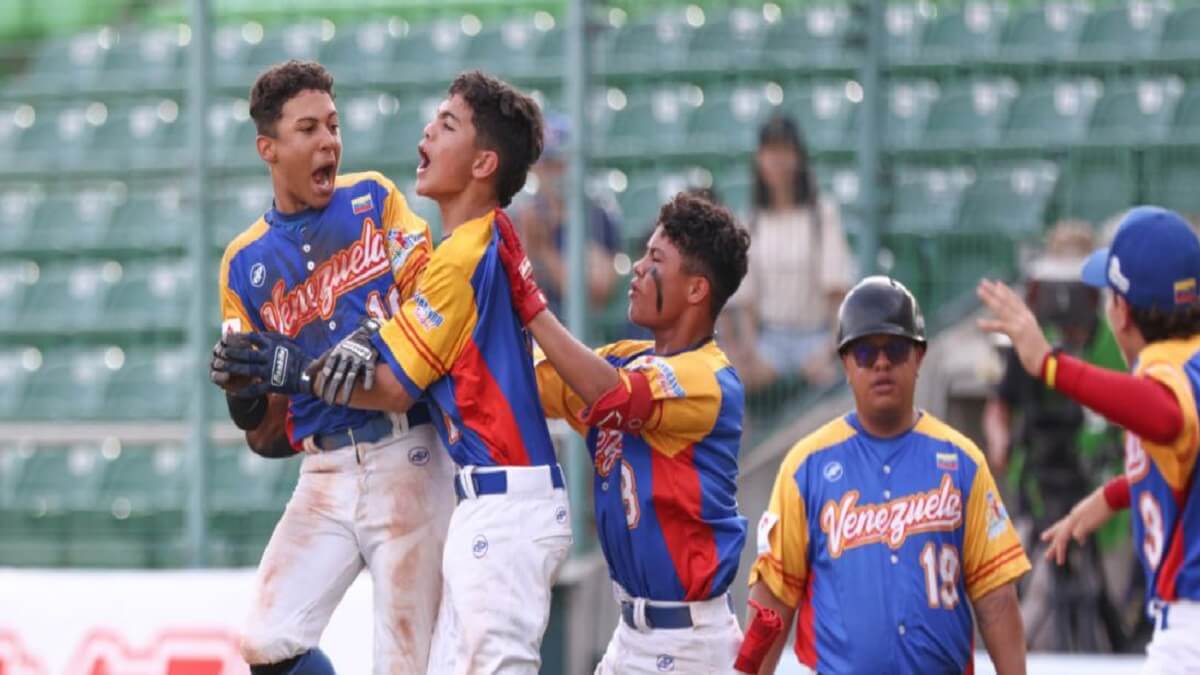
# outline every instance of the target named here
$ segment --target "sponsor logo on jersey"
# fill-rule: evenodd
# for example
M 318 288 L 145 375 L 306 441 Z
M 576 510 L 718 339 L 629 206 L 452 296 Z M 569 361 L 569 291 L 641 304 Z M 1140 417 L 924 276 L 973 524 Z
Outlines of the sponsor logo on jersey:
M 679 382 L 674 369 L 665 359 L 651 355 L 639 357 L 628 365 L 629 370 L 651 370 L 660 390 L 669 398 L 682 398 L 686 397 L 686 392 Z
M 839 558 L 844 551 L 869 544 L 884 543 L 894 550 L 899 549 L 910 535 L 934 531 L 952 531 L 962 524 L 963 507 L 961 491 L 954 485 L 949 475 L 943 475 L 939 486 L 931 490 L 897 498 L 881 504 L 857 505 L 861 494 L 856 490 L 847 491 L 839 501 L 828 500 L 820 512 L 820 527 L 826 535 L 829 553 L 834 558 Z
M 339 297 L 364 285 L 388 270 L 388 261 L 383 237 L 370 219 L 366 218 L 363 223 L 360 239 L 334 254 L 315 268 L 308 278 L 291 290 L 287 290 L 282 279 L 277 281 L 272 289 L 269 300 L 260 306 L 260 314 L 267 327 L 290 337 L 296 337 L 304 326 L 317 319 L 329 320 L 333 315 Z
M 355 215 L 359 215 L 371 211 L 373 207 L 372 199 L 370 194 L 366 194 L 361 196 L 353 198 L 351 202 L 352 212 Z
M 936 465 L 939 470 L 952 471 L 958 471 L 958 457 L 957 453 L 946 453 L 938 452 L 936 455 Z
M 761 555 L 771 552 L 771 547 L 769 537 L 772 529 L 779 520 L 779 515 L 768 511 L 764 511 L 757 526 L 757 554 Z
M 266 278 L 266 271 L 264 263 L 258 262 L 251 267 L 250 274 L 250 280 L 252 287 L 259 288 L 264 285 Z
M 1009 521 L 1007 512 L 1001 500 L 990 489 L 986 495 L 987 521 L 987 534 L 989 540 L 993 540 L 998 537 L 1006 531 Z
M 622 455 L 623 445 L 623 432 L 615 429 L 597 428 L 595 457 L 594 462 L 596 472 L 603 478 L 607 478 Z
M 1193 304 L 1197 299 L 1196 278 L 1187 278 L 1179 280 L 1174 283 L 1175 305 Z
M 830 482 L 836 482 L 842 478 L 844 474 L 844 468 L 842 464 L 836 460 L 825 465 L 822 471 L 824 478 Z
M 399 230 L 389 230 L 386 237 L 391 267 L 394 274 L 398 274 L 414 251 L 426 240 L 423 232 L 413 233 L 405 233 Z
M 412 297 L 416 308 L 415 313 L 415 317 L 420 325 L 427 331 L 433 330 L 441 326 L 444 322 L 444 318 L 430 304 L 427 299 L 422 293 L 418 291 Z

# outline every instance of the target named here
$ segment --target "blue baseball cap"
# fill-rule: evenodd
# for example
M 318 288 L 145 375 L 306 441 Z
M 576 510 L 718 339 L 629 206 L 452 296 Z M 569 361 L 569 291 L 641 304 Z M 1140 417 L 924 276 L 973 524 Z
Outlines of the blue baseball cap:
M 1185 220 L 1175 212 L 1155 206 L 1139 206 L 1129 211 L 1121 221 L 1110 246 L 1093 252 L 1084 263 L 1081 274 L 1084 283 L 1099 288 L 1110 288 L 1124 298 L 1135 308 L 1169 311 L 1196 303 L 1200 279 L 1200 240 Z
M 550 160 L 560 160 L 564 158 L 566 146 L 570 138 L 571 126 L 570 118 L 565 114 L 557 112 L 549 112 L 544 117 L 543 130 L 544 128 L 543 148 L 541 159 Z

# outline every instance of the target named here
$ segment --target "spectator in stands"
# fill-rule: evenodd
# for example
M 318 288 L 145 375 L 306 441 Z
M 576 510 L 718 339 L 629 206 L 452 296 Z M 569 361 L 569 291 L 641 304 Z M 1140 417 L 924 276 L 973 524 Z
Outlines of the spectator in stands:
M 800 130 L 791 118 L 779 116 L 770 119 L 760 130 L 754 169 L 753 204 L 748 225 L 752 235 L 749 272 L 722 325 L 722 345 L 730 355 L 748 391 L 760 390 L 782 378 L 799 378 L 817 385 L 829 384 L 838 377 L 831 327 L 836 324 L 837 307 L 855 275 L 836 202 L 821 196 Z
M 537 187 L 536 194 L 526 198 L 517 206 L 515 223 L 521 232 L 538 283 L 547 295 L 551 309 L 557 314 L 562 314 L 562 301 L 566 291 L 567 269 L 564 250 L 566 238 L 566 205 L 565 180 L 567 167 L 566 146 L 570 132 L 569 118 L 561 114 L 551 113 L 546 116 L 544 147 L 540 161 L 532 167 Z M 594 310 L 603 309 L 612 296 L 618 276 L 613 260 L 621 250 L 621 225 L 610 210 L 590 198 L 587 203 L 589 237 L 585 253 L 588 306 Z

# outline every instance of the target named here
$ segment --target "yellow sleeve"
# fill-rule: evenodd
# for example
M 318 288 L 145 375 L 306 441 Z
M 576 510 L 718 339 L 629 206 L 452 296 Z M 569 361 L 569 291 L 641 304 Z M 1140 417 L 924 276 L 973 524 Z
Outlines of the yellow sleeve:
M 1183 418 L 1183 429 L 1172 443 L 1160 446 L 1145 439 L 1139 439 L 1147 454 L 1159 469 L 1165 479 L 1172 488 L 1179 490 L 1185 489 L 1192 474 L 1197 460 L 1197 448 L 1200 443 L 1200 424 L 1197 417 L 1197 407 L 1190 383 L 1185 373 L 1179 368 L 1165 362 L 1153 362 L 1138 366 L 1137 374 L 1152 378 L 1168 387 L 1180 405 Z
M 440 253 L 445 249 L 440 249 L 432 257 L 424 273 L 417 282 L 415 291 L 403 304 L 400 311 L 381 328 L 377 344 L 383 357 L 415 399 L 430 385 L 448 373 L 471 339 L 478 320 L 473 289 L 464 270 Z
M 433 251 L 431 234 L 427 223 L 410 208 L 404 196 L 390 180 L 380 176 L 378 181 L 387 189 L 382 215 L 383 221 L 382 225 L 390 264 L 401 299 L 406 300 L 413 294 L 417 281 L 428 264 Z
M 972 601 L 976 600 L 994 589 L 1023 575 L 1032 568 L 1009 518 L 992 476 L 985 463 L 979 462 L 967 502 L 964 536 L 963 566 L 965 586 Z
M 535 348 L 533 358 L 541 403 L 547 417 L 565 420 L 577 433 L 586 434 L 588 428 L 580 422 L 585 405 L 582 399 L 568 387 L 558 372 L 549 361 L 540 348 Z
M 649 445 L 658 451 L 671 457 L 708 435 L 716 422 L 721 409 L 722 395 L 714 365 L 705 355 L 694 352 L 686 352 L 672 357 L 645 356 L 635 359 L 622 369 L 623 381 L 635 374 L 646 377 L 654 404 L 640 433 Z
M 774 485 L 767 510 L 761 516 L 757 529 L 757 557 L 750 571 L 749 582 L 751 586 L 761 580 L 780 601 L 793 608 L 798 606 L 803 596 L 807 570 L 807 553 L 809 537 L 806 507 L 799 489 L 796 476 L 802 455 L 798 448 L 793 448 L 781 466 Z
M 222 335 L 235 332 L 253 332 L 255 328 L 240 296 L 230 287 L 229 280 L 230 261 L 232 257 L 227 250 L 221 262 L 219 277 L 219 298 L 222 324 L 221 329 Z

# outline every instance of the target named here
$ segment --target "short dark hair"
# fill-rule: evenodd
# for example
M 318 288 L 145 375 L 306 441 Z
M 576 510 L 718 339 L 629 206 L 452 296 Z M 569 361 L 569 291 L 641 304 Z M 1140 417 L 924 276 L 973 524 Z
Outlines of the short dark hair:
M 508 206 L 516 193 L 524 186 L 529 169 L 540 157 L 543 146 L 543 116 L 535 100 L 505 82 L 476 70 L 460 74 L 449 87 L 448 95 L 460 95 L 471 109 L 479 146 L 495 151 L 499 158 L 496 182 L 497 196 L 501 206 Z
M 1180 339 L 1189 338 L 1200 333 L 1200 305 L 1194 304 L 1187 307 L 1170 312 L 1155 308 L 1147 309 L 1136 308 L 1130 305 L 1131 319 L 1148 344 L 1170 339 Z
M 747 273 L 750 236 L 746 229 L 740 226 L 731 211 L 700 196 L 682 192 L 661 207 L 658 222 L 666 236 L 682 253 L 685 272 L 706 277 L 711 288 L 711 314 L 715 318 L 736 290 Z
M 257 78 L 250 91 L 249 113 L 255 124 L 258 135 L 274 136 L 276 132 L 276 125 L 282 115 L 283 108 L 287 101 L 304 91 L 311 90 L 325 92 L 334 98 L 333 86 L 334 82 L 332 74 L 323 66 L 318 63 L 310 61 L 291 60 L 270 67 Z

